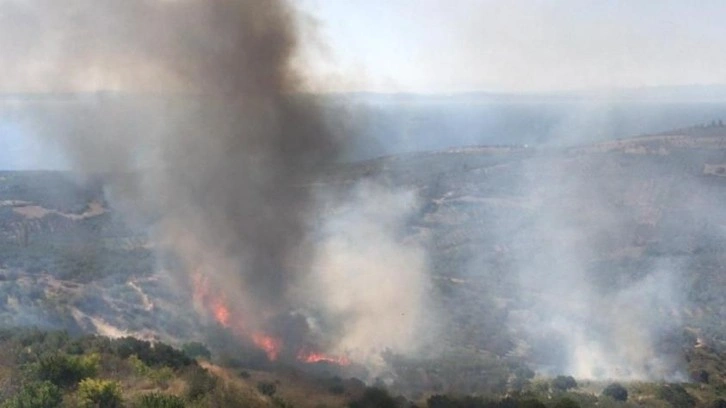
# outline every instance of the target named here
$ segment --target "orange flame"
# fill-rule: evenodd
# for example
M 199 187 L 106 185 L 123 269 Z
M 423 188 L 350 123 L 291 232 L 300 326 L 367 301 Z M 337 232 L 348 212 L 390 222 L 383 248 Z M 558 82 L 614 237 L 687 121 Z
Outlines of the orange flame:
M 229 327 L 229 323 L 230 315 L 229 309 L 220 301 L 216 301 L 214 307 L 214 314 L 215 318 L 221 325 L 225 327 Z
M 262 332 L 255 332 L 251 334 L 238 320 L 232 321 L 232 314 L 226 302 L 224 295 L 220 294 L 215 296 L 211 293 L 209 277 L 198 271 L 192 275 L 193 290 L 193 301 L 213 316 L 216 321 L 225 328 L 232 329 L 236 335 L 251 339 L 254 344 L 265 352 L 270 361 L 277 360 L 282 350 L 283 344 L 281 339 L 273 337 Z M 298 361 L 305 363 L 311 363 L 326 362 L 343 366 L 347 366 L 351 363 L 348 358 L 341 356 L 333 356 L 318 352 L 313 352 L 304 348 L 299 350 L 297 357 Z
M 253 342 L 259 347 L 266 352 L 267 356 L 270 361 L 275 361 L 278 357 L 281 350 L 282 343 L 280 340 L 264 334 L 262 333 L 255 333 L 252 337 Z
M 302 350 L 298 353 L 297 358 L 298 360 L 305 363 L 311 363 L 326 362 L 344 366 L 350 365 L 350 361 L 347 357 L 341 356 L 332 356 L 317 352 L 310 352 Z

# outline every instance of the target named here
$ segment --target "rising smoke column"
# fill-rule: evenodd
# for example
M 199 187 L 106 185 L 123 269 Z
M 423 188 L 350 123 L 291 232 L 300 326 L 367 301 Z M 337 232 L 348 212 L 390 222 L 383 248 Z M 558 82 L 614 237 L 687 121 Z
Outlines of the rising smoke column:
M 300 186 L 316 178 L 319 171 L 336 158 L 340 141 L 326 128 L 315 101 L 301 94 L 305 89 L 304 68 L 297 57 L 302 20 L 293 7 L 281 0 L 131 0 L 11 1 L 2 1 L 0 60 L 17 87 L 30 90 L 61 91 L 104 89 L 147 93 L 146 99 L 106 97 L 81 106 L 80 113 L 71 117 L 55 106 L 48 107 L 35 123 L 51 135 L 50 143 L 61 144 L 77 170 L 88 172 L 132 172 L 145 169 L 138 183 L 111 186 L 114 199 L 138 211 L 140 206 L 160 217 L 154 231 L 160 243 L 181 258 L 190 273 L 209 276 L 209 284 L 248 320 L 243 324 L 253 327 L 266 317 L 290 308 L 286 294 L 295 274 L 305 270 L 309 261 L 301 247 L 311 203 L 310 191 Z

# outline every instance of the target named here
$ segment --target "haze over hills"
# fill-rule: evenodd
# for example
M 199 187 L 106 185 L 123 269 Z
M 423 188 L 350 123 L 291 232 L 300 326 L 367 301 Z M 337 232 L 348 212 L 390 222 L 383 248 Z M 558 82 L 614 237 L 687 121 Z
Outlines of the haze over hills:
M 356 93 L 323 95 L 315 98 L 321 101 L 326 118 L 332 127 L 345 127 L 345 137 L 351 139 L 341 159 L 348 161 L 363 160 L 385 155 L 440 149 L 476 144 L 525 144 L 533 146 L 568 146 L 632 135 L 656 133 L 726 118 L 726 88 L 719 86 L 683 86 L 617 90 L 530 94 L 467 93 L 443 95 Z M 161 94 L 134 94 L 111 92 L 90 93 L 41 94 L 33 93 L 0 95 L 0 102 L 3 106 L 0 122 L 0 167 L 7 169 L 67 169 L 69 164 L 63 153 L 52 141 L 54 128 L 38 126 L 37 117 L 66 115 L 77 116 L 96 109 L 119 109 L 138 103 L 137 109 L 159 112 L 159 117 L 181 111 L 194 100 Z

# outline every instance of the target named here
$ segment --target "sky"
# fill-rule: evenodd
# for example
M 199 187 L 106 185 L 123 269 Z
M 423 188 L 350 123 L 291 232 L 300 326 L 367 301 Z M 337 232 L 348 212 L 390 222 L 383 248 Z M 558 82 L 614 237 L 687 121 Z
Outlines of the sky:
M 597 1 L 585 0 L 452 0 L 298 0 L 299 6 L 316 19 L 320 36 L 327 48 L 327 59 L 316 58 L 314 73 L 324 79 L 321 87 L 334 91 L 345 90 L 430 93 L 473 91 L 531 92 L 683 85 L 726 84 L 726 24 L 722 24 L 726 5 L 722 1 L 626 0 Z
M 360 91 L 438 93 L 477 91 L 522 92 L 645 87 L 656 86 L 726 84 L 726 24 L 722 24 L 726 5 L 722 0 L 607 0 L 288 0 L 304 13 L 304 32 L 316 34 L 305 37 L 301 61 L 311 79 L 311 91 Z M 59 1 L 51 10 L 35 6 L 49 1 L 0 0 L 0 91 L 76 91 L 128 89 L 126 80 L 149 79 L 136 88 L 164 87 L 163 74 L 147 62 L 132 60 L 113 45 L 89 41 L 74 41 L 73 35 L 90 35 L 82 30 L 68 30 L 69 8 Z M 68 72 L 58 68 L 57 60 L 71 53 L 83 56 L 78 61 L 93 61 L 92 67 L 69 67 L 83 74 L 60 85 L 56 83 Z M 88 24 L 91 30 L 102 30 L 116 20 L 99 17 Z M 133 64 L 132 72 L 121 79 L 105 72 Z M 17 9 L 25 10 L 27 19 L 21 21 L 12 14 Z M 101 54 L 84 55 L 89 49 Z
M 369 91 L 373 92 L 448 93 L 480 91 L 523 93 L 576 90 L 600 90 L 681 85 L 726 85 L 726 27 L 723 23 L 726 7 L 722 0 L 701 0 L 697 3 L 680 0 L 291 0 L 303 13 L 303 27 L 309 28 L 301 57 L 313 92 Z M 53 60 L 70 52 L 56 41 L 57 21 L 39 14 L 32 27 L 24 22 L 14 22 L 3 7 L 33 4 L 24 0 L 0 0 L 0 31 L 11 33 L 0 37 L 0 92 L 33 92 L 110 90 L 149 91 L 143 86 L 132 89 L 119 87 L 99 70 L 75 70 L 83 74 L 57 89 L 54 85 L 63 75 L 55 67 Z M 10 122 L 0 120 L 0 168 L 19 168 L 56 167 L 63 161 L 44 157 L 45 147 L 29 137 L 27 131 Z M 115 69 L 124 62 L 104 55 L 95 61 L 109 64 Z M 150 78 L 159 78 L 158 73 L 141 71 Z M 16 53 L 29 58 L 21 63 L 16 60 Z

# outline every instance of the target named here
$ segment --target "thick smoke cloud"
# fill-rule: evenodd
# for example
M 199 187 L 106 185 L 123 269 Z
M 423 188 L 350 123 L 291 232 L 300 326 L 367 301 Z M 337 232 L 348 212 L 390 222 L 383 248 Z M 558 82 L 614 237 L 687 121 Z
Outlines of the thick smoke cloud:
M 110 95 L 79 102 L 79 114 L 69 118 L 66 111 L 50 104 L 35 121 L 50 137 L 49 143 L 61 145 L 78 171 L 120 174 L 144 169 L 139 180 L 111 186 L 112 196 L 139 211 L 139 207 L 162 216 L 155 229 L 161 241 L 194 273 L 209 274 L 215 291 L 253 289 L 227 295 L 235 308 L 246 310 L 245 316 L 254 316 L 252 309 L 274 313 L 287 309 L 286 292 L 293 273 L 305 269 L 305 257 L 296 252 L 304 234 L 304 220 L 309 213 L 311 201 L 308 190 L 300 188 L 336 157 L 337 140 L 322 122 L 315 103 L 298 94 L 305 84 L 293 61 L 298 44 L 298 23 L 294 9 L 283 1 L 191 0 L 76 1 L 64 2 L 38 0 L 26 2 L 3 1 L 3 66 L 41 70 L 35 75 L 24 75 L 26 89 L 75 90 L 91 85 L 133 91 L 162 91 L 165 97 L 119 98 Z
M 305 68 L 299 49 L 302 41 L 315 41 L 297 10 L 283 0 L 134 0 L 12 1 L 3 1 L 2 56 L 11 66 L 38 70 L 22 76 L 19 89 L 53 91 L 104 89 L 124 91 L 69 96 L 36 104 L 33 112 L 20 114 L 47 143 L 63 150 L 74 170 L 84 174 L 103 174 L 108 181 L 107 199 L 131 221 L 148 228 L 163 267 L 177 272 L 181 286 L 188 285 L 197 310 L 265 349 L 270 357 L 301 358 L 296 353 L 304 347 L 340 353 L 367 364 L 371 355 L 390 348 L 402 352 L 413 347 L 423 296 L 426 262 L 418 245 L 399 241 L 397 235 L 414 203 L 413 195 L 361 187 L 366 192 L 350 193 L 349 201 L 325 203 L 337 194 L 333 185 L 316 190 L 320 177 L 338 158 L 345 141 L 336 127 L 345 124 L 325 117 L 317 99 L 306 94 Z M 331 205 L 353 213 L 316 224 Z M 366 293 L 366 286 L 374 286 L 382 291 Z M 343 306 L 339 301 L 354 292 Z M 346 239 L 350 246 L 338 248 Z

